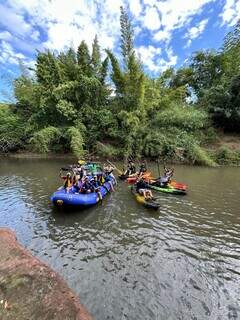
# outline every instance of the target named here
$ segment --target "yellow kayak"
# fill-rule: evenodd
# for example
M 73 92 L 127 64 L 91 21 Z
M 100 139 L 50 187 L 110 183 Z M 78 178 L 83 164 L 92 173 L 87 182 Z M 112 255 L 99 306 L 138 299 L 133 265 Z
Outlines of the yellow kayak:
M 141 204 L 147 208 L 149 208 L 157 210 L 160 206 L 161 205 L 153 200 L 146 200 L 143 195 L 141 195 L 137 192 L 136 192 L 135 188 L 131 188 L 131 191 L 135 198 L 137 202 Z

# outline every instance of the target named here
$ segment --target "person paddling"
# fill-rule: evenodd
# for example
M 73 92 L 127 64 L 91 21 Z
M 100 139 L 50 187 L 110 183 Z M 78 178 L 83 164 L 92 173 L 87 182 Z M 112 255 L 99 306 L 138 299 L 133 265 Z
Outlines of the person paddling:
M 168 180 L 169 183 L 174 173 L 174 168 L 168 168 L 164 166 L 164 175 Z

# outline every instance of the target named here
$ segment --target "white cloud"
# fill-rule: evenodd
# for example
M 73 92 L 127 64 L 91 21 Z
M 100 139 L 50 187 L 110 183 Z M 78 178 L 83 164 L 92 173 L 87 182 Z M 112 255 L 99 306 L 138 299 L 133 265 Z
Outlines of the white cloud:
M 25 56 L 23 54 L 15 52 L 11 45 L 5 41 L 2 41 L 0 45 L 0 63 L 5 64 L 18 64 L 19 62 L 19 60 L 25 60 Z
M 227 24 L 231 26 L 235 25 L 240 17 L 240 0 L 226 0 L 223 9 L 221 16 L 223 24 Z
M 189 29 L 189 33 L 188 33 L 190 38 L 193 39 L 197 38 L 204 30 L 207 24 L 208 20 L 209 19 L 204 19 L 206 20 L 203 20 L 199 23 L 200 24 Z
M 172 36 L 173 31 L 180 28 L 184 27 L 188 25 L 192 19 L 194 15 L 201 13 L 203 6 L 210 2 L 214 2 L 216 0 L 186 0 L 182 1 L 178 0 L 159 1 L 143 0 L 146 6 L 144 15 L 142 19 L 142 25 L 152 31 L 157 31 L 153 36 L 154 41 L 164 41 L 169 42 Z
M 12 39 L 12 35 L 7 31 L 2 31 L 4 32 L 0 32 L 0 39 L 3 40 L 11 40 Z
M 160 20 L 159 15 L 155 7 L 147 7 L 146 12 L 146 13 L 143 18 L 143 23 L 144 27 L 148 28 L 150 30 L 158 30 L 160 28 L 161 24 Z
M 143 1 L 145 5 L 154 6 L 156 2 L 155 0 L 143 0 Z
M 204 19 L 197 25 L 189 29 L 186 35 L 185 34 L 185 38 L 188 38 L 188 41 L 186 47 L 189 47 L 191 44 L 193 39 L 195 39 L 199 37 L 203 32 L 208 22 L 208 19 Z
M 44 47 L 55 50 L 62 50 L 65 46 L 73 43 L 76 47 L 83 39 L 90 46 L 96 33 L 98 35 L 100 44 L 104 48 L 108 48 L 112 49 L 119 38 L 119 24 L 120 6 L 124 5 L 123 0 L 103 0 L 105 1 L 97 0 L 93 1 L 83 0 L 70 0 L 62 1 L 54 0 L 50 1 L 46 0 L 27 0 L 23 1 L 19 0 L 8 0 L 14 10 L 22 14 L 27 13 L 31 18 L 31 23 L 40 27 L 47 33 L 47 39 L 43 44 Z M 136 3 L 135 5 L 136 14 L 139 10 Z M 33 39 L 37 37 L 37 33 L 33 33 Z
M 200 13 L 204 5 L 211 2 L 214 2 L 214 0 L 199 0 L 195 1 L 189 0 L 182 1 L 176 0 L 168 0 L 170 1 L 159 2 L 158 1 L 156 5 L 161 13 L 162 19 L 162 24 L 167 30 L 171 30 L 182 27 L 184 25 L 189 22 L 189 21 L 195 14 Z
M 141 5 L 140 0 L 130 0 L 129 2 L 129 6 L 130 10 L 135 17 L 139 17 L 140 14 L 142 10 L 142 6 Z
M 176 55 L 175 56 L 172 48 L 168 48 L 166 51 L 168 59 L 168 63 L 167 61 L 168 67 L 176 65 L 178 58 Z
M 141 26 L 135 26 L 134 29 L 134 33 L 135 37 L 139 35 L 137 34 L 141 34 L 139 33 L 143 30 L 139 27 Z
M 11 20 L 1 19 L 0 24 L 7 30 L 0 33 L 0 38 L 11 43 L 17 53 L 19 51 L 32 55 L 36 48 L 41 50 L 47 48 L 60 51 L 67 46 L 72 45 L 76 48 L 82 40 L 86 41 L 90 48 L 95 34 L 97 34 L 102 48 L 108 48 L 119 52 L 120 25 L 119 27 L 120 6 L 129 7 L 132 16 L 136 34 L 143 33 L 139 39 L 141 44 L 148 42 L 145 46 L 140 46 L 137 50 L 142 57 L 143 62 L 150 71 L 158 72 L 177 63 L 177 57 L 169 47 L 173 34 L 176 29 L 188 27 L 194 16 L 198 15 L 202 12 L 204 5 L 218 0 L 123 0 L 67 0 L 63 1 L 57 0 L 7 0 L 0 5 L 1 15 Z M 224 0 L 224 10 L 222 16 L 222 20 L 232 24 L 236 16 L 240 10 L 240 0 Z M 199 26 L 192 26 L 187 33 L 189 45 L 191 41 L 203 32 L 205 26 L 202 21 Z M 152 40 L 159 42 L 164 42 L 160 49 L 153 45 Z M 151 39 L 145 39 L 150 32 Z M 40 36 L 39 31 L 43 30 Z
M 38 41 L 40 37 L 40 32 L 38 30 L 34 30 L 31 35 L 31 37 L 34 41 Z
M 151 45 L 147 46 L 141 46 L 137 48 L 137 53 L 139 57 L 144 64 L 150 71 L 158 71 L 158 67 L 155 62 L 154 60 L 161 54 L 161 49 L 159 48 L 154 47 Z
M 30 33 L 32 29 L 32 26 L 24 20 L 23 16 L 15 12 L 15 11 L 8 7 L 1 4 L 0 5 L 1 19 L 0 24 L 8 30 L 15 34 L 20 35 L 22 36 Z
M 176 65 L 178 59 L 176 55 L 174 55 L 172 48 L 167 48 L 166 51 L 166 61 L 162 56 L 162 52 L 161 48 L 157 48 L 151 45 L 147 46 L 141 46 L 137 48 L 137 53 L 139 57 L 144 64 L 148 69 L 150 71 L 154 73 L 162 72 L 163 71 L 172 66 Z
M 159 41 L 170 41 L 171 39 L 171 33 L 170 31 L 165 29 L 166 30 L 161 30 L 156 33 L 155 32 L 154 39 L 154 40 Z

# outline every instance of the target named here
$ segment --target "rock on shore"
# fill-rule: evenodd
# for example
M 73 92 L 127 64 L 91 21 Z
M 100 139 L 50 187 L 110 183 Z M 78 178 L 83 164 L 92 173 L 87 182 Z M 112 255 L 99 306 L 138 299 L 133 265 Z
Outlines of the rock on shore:
M 5 229 L 0 229 L 0 320 L 55 320 L 92 320 L 92 318 L 80 303 L 77 297 L 69 288 L 59 275 L 38 259 L 34 257 L 24 248 L 18 243 L 15 234 L 11 230 Z

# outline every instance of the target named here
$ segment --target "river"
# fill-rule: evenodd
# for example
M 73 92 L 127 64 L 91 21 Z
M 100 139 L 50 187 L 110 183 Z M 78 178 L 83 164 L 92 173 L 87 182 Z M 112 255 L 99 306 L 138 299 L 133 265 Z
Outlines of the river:
M 67 162 L 60 160 L 21 159 L 1 158 L 0 163 L 0 226 L 6 226 L 15 230 L 19 241 L 35 255 L 59 272 L 69 285 L 80 297 L 82 302 L 96 320 L 130 320 L 217 319 L 240 319 L 240 169 L 228 167 L 220 168 L 212 168 L 185 166 L 175 166 L 176 180 L 189 184 L 189 193 L 185 196 L 175 196 L 158 193 L 161 208 L 157 213 L 143 207 L 135 201 L 124 182 L 119 182 L 115 192 L 110 195 L 104 200 L 103 204 L 81 212 L 60 212 L 53 208 L 49 199 L 61 182 L 58 176 L 59 168 Z M 151 169 L 157 174 L 156 165 L 152 164 Z

